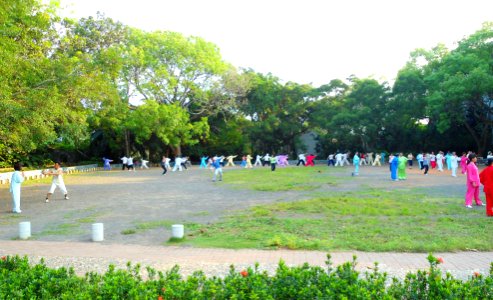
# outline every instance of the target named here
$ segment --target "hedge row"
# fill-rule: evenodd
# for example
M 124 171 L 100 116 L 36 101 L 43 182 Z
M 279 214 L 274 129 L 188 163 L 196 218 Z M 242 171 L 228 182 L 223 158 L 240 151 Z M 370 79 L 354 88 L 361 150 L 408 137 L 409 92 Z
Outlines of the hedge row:
M 0 258 L 0 299 L 225 299 L 493 299 L 493 262 L 489 275 L 474 274 L 466 281 L 454 279 L 450 274 L 443 274 L 437 266 L 442 260 L 429 254 L 430 267 L 428 270 L 409 274 L 402 280 L 388 278 L 386 274 L 379 271 L 377 263 L 372 271 L 361 274 L 355 270 L 356 259 L 333 268 L 329 254 L 326 268 L 304 265 L 297 267 L 288 267 L 281 260 L 274 276 L 258 270 L 258 266 L 237 272 L 232 265 L 228 275 L 223 278 L 215 277 L 207 278 L 201 271 L 185 278 L 181 277 L 177 266 L 165 273 L 157 272 L 150 267 L 146 268 L 147 273 L 144 279 L 139 265 L 132 266 L 129 262 L 126 270 L 120 270 L 111 265 L 106 273 L 102 274 L 91 272 L 82 277 L 76 275 L 72 269 L 61 268 L 52 270 L 46 266 L 43 261 L 35 265 L 30 265 L 27 257 L 9 256 Z

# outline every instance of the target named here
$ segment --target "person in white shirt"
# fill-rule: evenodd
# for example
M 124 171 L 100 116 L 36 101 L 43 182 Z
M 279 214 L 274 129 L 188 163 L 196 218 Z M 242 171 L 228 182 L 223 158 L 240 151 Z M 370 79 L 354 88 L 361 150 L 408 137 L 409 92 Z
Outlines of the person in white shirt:
M 182 172 L 182 158 L 179 156 L 178 155 L 175 159 L 175 163 L 173 168 L 172 171 L 173 172 L 175 172 L 178 168 L 178 171 Z
M 133 157 L 128 157 L 127 160 L 127 165 L 128 171 L 132 171 L 131 170 L 135 172 L 134 164 L 133 161 Z
M 438 171 L 443 172 L 443 160 L 444 156 L 442 151 L 439 151 L 437 155 L 436 154 L 436 159 L 437 167 Z
M 267 153 L 263 158 L 262 166 L 269 165 L 270 165 L 270 155 Z
M 306 158 L 304 153 L 302 153 L 298 155 L 298 161 L 296 165 L 299 166 L 301 163 L 304 167 L 306 164 Z
M 335 166 L 334 155 L 335 154 L 329 154 L 328 159 L 328 166 Z
M 369 152 L 371 153 L 367 153 L 367 157 L 366 158 L 369 165 L 373 165 L 374 160 L 373 159 L 373 152 Z
M 433 151 L 432 153 L 431 151 L 430 157 L 430 161 L 431 169 L 435 169 L 437 165 L 436 162 L 436 156 Z
M 350 165 L 349 161 L 348 160 L 349 152 L 345 153 L 342 156 L 342 165 L 346 164 L 349 165 Z
M 256 158 L 254 165 L 255 166 L 260 166 L 262 165 L 261 158 L 262 158 L 260 154 L 259 156 L 257 153 Z
M 141 161 L 142 163 L 140 167 L 142 170 L 142 168 L 149 169 L 148 165 L 146 164 L 150 161 L 142 159 Z
M 122 162 L 122 170 L 126 170 L 125 169 L 127 166 L 128 158 L 125 156 L 124 156 L 121 158 Z
M 452 152 L 452 155 L 450 159 L 451 161 L 452 178 L 453 177 L 457 177 L 456 172 L 458 167 L 458 163 L 460 159 L 456 154 L 456 152 Z
M 343 156 L 342 153 L 337 153 L 335 157 L 336 159 L 335 167 L 336 166 L 341 166 L 342 168 L 343 164 L 343 159 L 342 161 Z
M 381 166 L 381 155 L 377 153 L 376 153 L 374 162 L 373 162 L 372 166 L 377 166 L 375 165 Z
M 54 192 L 57 187 L 63 192 L 65 200 L 69 200 L 68 193 L 68 192 L 64 183 L 63 176 L 63 170 L 61 167 L 59 162 L 54 163 L 54 171 L 50 170 L 44 171 L 43 174 L 46 175 L 51 175 L 52 177 L 52 183 L 48 193 L 47 193 L 45 201 L 47 204 L 49 201 L 50 197 Z

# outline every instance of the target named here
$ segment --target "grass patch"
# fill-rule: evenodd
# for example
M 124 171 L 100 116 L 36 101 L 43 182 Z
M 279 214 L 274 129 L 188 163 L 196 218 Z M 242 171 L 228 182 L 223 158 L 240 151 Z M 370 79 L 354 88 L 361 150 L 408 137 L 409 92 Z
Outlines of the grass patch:
M 62 223 L 64 224 L 59 224 L 52 226 L 47 229 L 33 235 L 32 237 L 34 238 L 46 236 L 70 235 L 77 235 L 85 233 L 83 232 L 85 231 L 80 228 L 80 224 L 76 223 Z
M 123 230 L 121 233 L 121 234 L 126 235 L 134 234 L 137 233 L 137 230 L 133 229 L 125 229 L 127 230 Z
M 304 249 L 330 251 L 339 250 L 381 251 L 425 252 L 436 251 L 456 251 L 474 249 L 485 251 L 493 249 L 493 227 L 490 219 L 485 216 L 484 208 L 467 210 L 462 206 L 463 198 L 450 198 L 430 197 L 410 190 L 390 191 L 368 189 L 354 194 L 339 194 L 300 201 L 259 206 L 226 218 L 219 222 L 211 225 L 202 225 L 188 235 L 188 243 L 196 246 L 234 248 L 273 248 Z
M 307 191 L 316 189 L 324 185 L 336 186 L 339 179 L 336 176 L 332 175 L 333 171 L 325 166 L 318 166 L 314 167 L 298 167 L 278 168 L 273 172 L 268 168 L 243 169 L 225 173 L 225 182 L 230 185 L 236 188 L 247 189 L 251 189 L 257 191 Z

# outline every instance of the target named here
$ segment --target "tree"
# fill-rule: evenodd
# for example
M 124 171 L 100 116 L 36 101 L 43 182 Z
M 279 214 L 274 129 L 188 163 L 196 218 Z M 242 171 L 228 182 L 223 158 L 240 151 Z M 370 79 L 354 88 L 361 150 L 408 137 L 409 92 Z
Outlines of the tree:
M 493 71 L 492 67 L 493 63 L 493 40 L 493 23 L 484 23 L 482 29 L 461 41 L 456 49 L 444 54 L 436 59 L 429 59 L 425 69 L 425 79 L 428 89 L 427 94 L 428 112 L 431 120 L 436 120 L 438 131 L 442 133 L 452 128 L 455 124 L 459 124 L 465 128 L 476 144 L 478 153 L 483 154 L 487 146 L 491 145 L 493 122 Z

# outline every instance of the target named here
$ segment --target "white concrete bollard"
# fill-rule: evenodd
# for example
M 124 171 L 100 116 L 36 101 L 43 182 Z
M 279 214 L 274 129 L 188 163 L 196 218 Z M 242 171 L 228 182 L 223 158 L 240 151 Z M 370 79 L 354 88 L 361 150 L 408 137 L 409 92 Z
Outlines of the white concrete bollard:
M 92 224 L 92 241 L 97 242 L 103 241 L 104 239 L 104 224 L 102 223 L 96 223 Z
M 30 236 L 31 238 L 31 223 L 27 221 L 25 222 L 20 222 L 19 225 L 19 238 L 24 240 L 29 238 Z
M 176 224 L 172 225 L 172 238 L 178 238 L 180 239 L 184 237 L 184 225 L 179 224 Z

